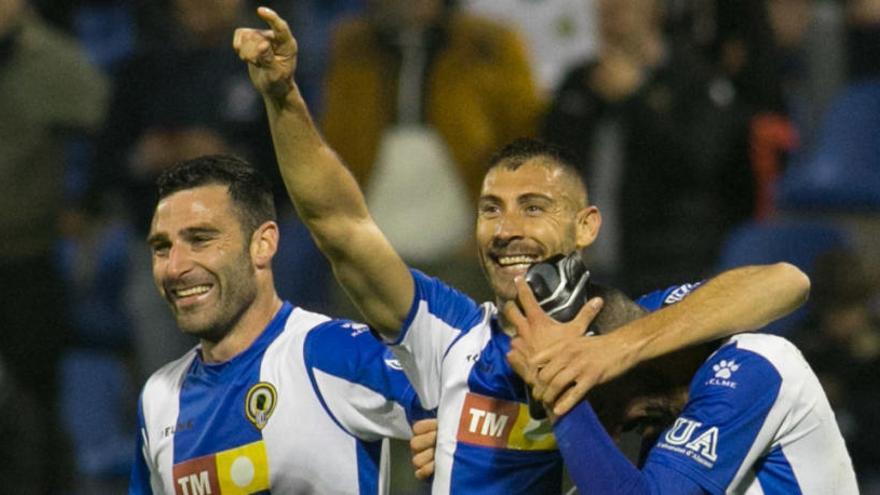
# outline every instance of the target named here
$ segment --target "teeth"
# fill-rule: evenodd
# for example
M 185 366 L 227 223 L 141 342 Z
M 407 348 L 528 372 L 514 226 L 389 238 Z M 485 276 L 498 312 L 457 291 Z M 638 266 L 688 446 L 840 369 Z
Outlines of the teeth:
M 531 264 L 537 262 L 538 258 L 534 256 L 524 255 L 518 255 L 514 256 L 502 256 L 498 258 L 499 265 L 505 266 L 519 264 Z
M 207 292 L 211 289 L 209 285 L 201 285 L 183 289 L 175 290 L 174 292 L 176 296 L 181 297 L 185 297 L 202 294 Z

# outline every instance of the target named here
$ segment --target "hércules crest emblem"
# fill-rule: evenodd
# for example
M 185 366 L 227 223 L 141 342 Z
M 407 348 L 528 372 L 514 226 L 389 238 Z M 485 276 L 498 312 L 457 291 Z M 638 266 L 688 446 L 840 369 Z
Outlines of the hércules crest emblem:
M 245 400 L 245 412 L 248 419 L 258 430 L 262 430 L 266 425 L 275 408 L 277 401 L 277 393 L 275 388 L 271 383 L 265 382 L 258 382 L 251 387 L 248 391 Z

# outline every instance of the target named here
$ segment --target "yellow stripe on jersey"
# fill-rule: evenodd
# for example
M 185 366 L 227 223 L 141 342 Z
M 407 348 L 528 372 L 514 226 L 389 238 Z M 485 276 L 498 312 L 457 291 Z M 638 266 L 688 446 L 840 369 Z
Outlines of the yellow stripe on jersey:
M 553 432 L 552 425 L 549 419 L 538 421 L 531 418 L 526 404 L 520 404 L 519 409 L 519 413 L 508 438 L 508 448 L 519 450 L 557 450 L 557 444 Z

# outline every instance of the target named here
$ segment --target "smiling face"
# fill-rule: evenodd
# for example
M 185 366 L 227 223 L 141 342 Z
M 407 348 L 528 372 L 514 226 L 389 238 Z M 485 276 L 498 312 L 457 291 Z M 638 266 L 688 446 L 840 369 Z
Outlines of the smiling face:
M 537 156 L 527 160 L 516 169 L 505 166 L 503 162 L 492 168 L 485 177 L 479 202 L 476 230 L 478 252 L 483 269 L 496 296 L 498 306 L 517 297 L 513 278 L 524 274 L 531 265 L 557 254 L 567 254 L 591 244 L 595 238 L 601 221 L 597 209 L 586 205 L 586 193 L 578 181 L 572 179 L 566 171 L 545 157 Z
M 160 293 L 169 305 L 181 330 L 196 337 L 216 343 L 226 336 L 257 298 L 257 281 L 249 250 L 250 240 L 245 238 L 240 217 L 225 185 L 205 185 L 175 192 L 161 199 L 156 208 L 148 240 L 152 253 L 153 276 Z

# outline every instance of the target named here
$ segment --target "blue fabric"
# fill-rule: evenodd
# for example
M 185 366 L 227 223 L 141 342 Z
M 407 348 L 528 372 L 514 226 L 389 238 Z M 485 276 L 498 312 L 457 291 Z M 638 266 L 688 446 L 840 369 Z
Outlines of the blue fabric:
M 802 492 L 796 478 L 793 470 L 789 462 L 781 448 L 777 446 L 772 450 L 768 456 L 759 460 L 755 467 L 760 485 L 765 495 L 800 495 Z
M 679 302 L 702 284 L 702 280 L 701 282 L 676 285 L 661 290 L 657 290 L 646 294 L 639 297 L 635 302 L 641 306 L 647 311 L 652 312 L 661 309 L 665 306 Z
M 404 408 L 411 422 L 433 416 L 433 414 L 423 409 L 414 390 L 406 378 L 397 361 L 386 347 L 374 338 L 366 325 L 343 320 L 330 320 L 307 334 L 304 350 L 306 367 L 311 377 L 313 369 L 317 369 L 350 382 L 360 384 L 390 400 L 397 402 Z
M 410 269 L 414 283 L 414 295 L 412 304 L 406 319 L 402 322 L 400 336 L 388 345 L 397 345 L 402 341 L 417 312 L 419 304 L 423 301 L 427 302 L 429 306 L 429 313 L 438 318 L 448 325 L 459 330 L 464 334 L 482 320 L 483 314 L 479 307 L 470 297 L 415 269 Z
M 131 495 L 152 495 L 153 493 L 150 483 L 150 472 L 145 460 L 143 452 L 144 442 L 143 433 L 145 426 L 141 397 L 138 402 L 137 413 L 137 426 L 134 457 L 134 464 L 132 468 L 128 493 Z
M 695 480 L 712 493 L 724 493 L 747 455 L 777 398 L 781 384 L 781 377 L 773 365 L 763 357 L 753 352 L 740 349 L 733 343 L 720 348 L 696 373 L 691 383 L 688 402 L 674 425 L 663 433 L 648 457 L 647 464 L 659 463 L 676 470 Z M 778 471 L 786 466 L 772 466 L 775 470 L 774 476 L 786 476 Z
M 486 447 L 459 442 L 456 446 L 456 453 L 451 475 L 451 493 L 458 493 L 470 495 L 495 495 L 513 492 L 518 493 L 553 494 L 561 492 L 562 467 L 559 451 L 521 451 Z
M 684 475 L 660 465 L 648 465 L 641 472 L 622 454 L 601 425 L 588 402 L 584 401 L 558 420 L 554 427 L 554 432 L 570 476 L 581 494 L 600 495 L 604 494 L 625 495 L 661 494 L 699 495 L 705 493 L 697 484 Z
M 211 424 L 211 429 L 179 427 L 175 433 L 174 444 L 174 464 L 248 444 L 262 439 L 261 431 L 253 427 L 244 411 L 244 399 L 249 388 L 260 381 L 260 367 L 266 349 L 283 330 L 285 323 L 293 308 L 290 303 L 285 303 L 264 331 L 248 349 L 226 362 L 214 364 L 205 363 L 199 356 L 194 360 L 182 386 L 179 401 L 178 425 L 188 425 L 197 420 L 202 424 Z

